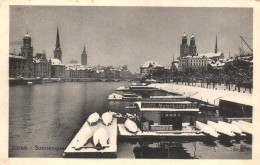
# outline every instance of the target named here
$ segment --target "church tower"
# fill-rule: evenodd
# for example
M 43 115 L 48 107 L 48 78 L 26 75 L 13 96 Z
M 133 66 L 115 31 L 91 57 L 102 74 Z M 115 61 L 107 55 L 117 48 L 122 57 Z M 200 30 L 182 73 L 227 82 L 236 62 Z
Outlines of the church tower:
M 216 38 L 215 49 L 215 53 L 219 52 L 218 51 L 217 44 L 217 35 Z
M 85 65 L 86 67 L 87 63 L 87 56 L 85 48 L 85 45 L 81 56 L 81 65 Z
M 32 62 L 33 60 L 33 48 L 31 44 L 31 38 L 29 34 L 28 35 L 28 31 L 27 34 L 24 35 L 23 40 L 23 44 L 21 48 L 21 52 L 22 56 L 24 56 L 27 60 L 28 62 Z
M 57 33 L 56 42 L 56 46 L 54 52 L 54 59 L 60 59 L 58 60 L 62 61 L 62 53 L 60 45 L 59 34 L 59 30 L 57 26 Z
M 184 32 L 182 39 L 182 43 L 180 45 L 180 57 L 183 57 L 188 55 L 188 50 L 189 46 L 188 48 L 186 33 Z
M 189 51 L 189 55 L 195 56 L 197 53 L 197 48 L 195 42 L 195 38 L 193 34 L 192 35 L 190 39 Z

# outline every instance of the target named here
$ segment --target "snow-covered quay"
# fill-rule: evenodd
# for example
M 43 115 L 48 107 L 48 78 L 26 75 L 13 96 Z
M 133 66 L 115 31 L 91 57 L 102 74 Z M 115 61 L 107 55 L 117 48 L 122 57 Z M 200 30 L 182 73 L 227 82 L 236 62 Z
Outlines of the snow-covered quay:
M 252 94 L 246 93 L 240 93 L 235 91 L 219 90 L 214 89 L 204 88 L 193 86 L 174 84 L 168 84 L 164 83 L 166 84 L 151 84 L 148 86 L 152 87 L 169 92 L 179 94 L 192 99 L 200 100 L 209 104 L 213 105 L 218 106 L 220 100 L 224 100 L 241 104 L 251 106 L 253 106 L 253 99 Z

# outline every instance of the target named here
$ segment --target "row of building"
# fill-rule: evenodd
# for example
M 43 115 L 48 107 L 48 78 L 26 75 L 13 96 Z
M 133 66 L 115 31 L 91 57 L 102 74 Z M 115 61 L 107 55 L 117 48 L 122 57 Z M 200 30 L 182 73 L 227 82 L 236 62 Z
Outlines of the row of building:
M 29 34 L 28 33 L 24 35 L 23 39 L 23 43 L 21 47 L 21 51 L 19 54 L 13 53 L 9 53 L 9 77 L 12 78 L 38 78 L 36 77 L 45 78 L 53 78 L 64 77 L 65 73 L 65 66 L 62 62 L 62 53 L 60 45 L 59 36 L 59 31 L 57 27 L 57 31 L 56 46 L 54 52 L 54 58 L 52 59 L 47 59 L 45 52 L 41 53 L 36 53 L 35 57 L 33 54 L 32 40 Z
M 87 55 L 85 45 L 83 51 L 81 55 L 81 63 L 72 63 L 65 66 L 62 62 L 62 53 L 59 34 L 59 30 L 57 27 L 56 45 L 54 51 L 54 58 L 47 59 L 45 52 L 41 53 L 36 53 L 35 57 L 33 54 L 32 40 L 28 32 L 23 38 L 23 43 L 21 47 L 21 51 L 18 55 L 14 52 L 9 54 L 9 78 L 38 78 L 36 77 L 44 78 L 59 78 L 72 80 L 76 79 L 97 78 L 131 78 L 132 74 L 127 68 L 121 67 L 116 68 L 110 67 L 104 67 L 100 68 L 90 67 L 87 66 Z
M 120 78 L 127 79 L 132 78 L 133 74 L 127 69 L 125 69 L 121 67 L 116 68 L 112 67 L 100 67 L 102 68 L 89 67 L 78 64 L 69 64 L 67 65 L 66 66 L 66 79 L 74 80 L 77 79 L 96 78 L 101 78 L 122 79 Z

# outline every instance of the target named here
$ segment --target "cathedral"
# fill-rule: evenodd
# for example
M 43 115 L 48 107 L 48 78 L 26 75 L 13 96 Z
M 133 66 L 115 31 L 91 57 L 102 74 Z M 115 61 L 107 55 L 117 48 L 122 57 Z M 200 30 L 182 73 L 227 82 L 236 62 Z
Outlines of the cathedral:
M 190 55 L 194 56 L 195 55 L 197 54 L 197 48 L 195 42 L 195 38 L 193 34 L 192 35 L 190 39 L 190 45 L 188 45 L 187 41 L 187 37 L 185 31 L 184 34 L 182 38 L 182 43 L 180 45 L 180 57 L 184 57 Z

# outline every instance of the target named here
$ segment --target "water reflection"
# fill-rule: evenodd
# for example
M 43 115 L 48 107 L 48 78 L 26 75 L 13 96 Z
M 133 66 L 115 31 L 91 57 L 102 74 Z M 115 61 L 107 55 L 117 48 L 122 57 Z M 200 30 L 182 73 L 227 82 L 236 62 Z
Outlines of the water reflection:
M 97 112 L 101 115 L 106 111 L 111 111 L 118 112 L 123 115 L 134 112 L 130 109 L 124 109 L 131 103 L 130 101 L 114 102 L 107 101 L 108 95 L 115 92 L 115 89 L 120 86 L 128 86 L 131 84 L 127 82 L 83 82 L 69 83 L 54 83 L 38 85 L 12 86 L 9 91 L 9 146 L 27 146 L 28 150 L 21 151 L 17 150 L 9 150 L 9 157 L 62 157 L 63 150 L 36 150 L 34 146 L 51 147 L 61 147 L 66 148 L 75 135 L 91 113 Z M 215 159 L 249 159 L 252 155 L 252 146 L 250 142 L 251 137 L 247 139 L 236 139 L 231 141 L 206 139 L 199 139 L 174 141 L 166 139 L 162 141 L 153 140 L 140 142 L 118 141 L 118 158 L 157 158 L 186 159 L 192 159 L 199 158 L 206 159 L 210 158 Z M 165 95 L 165 92 L 156 91 L 155 95 Z M 126 120 L 118 120 L 119 124 L 125 121 Z
M 141 146 L 133 148 L 133 153 L 135 154 L 135 158 L 161 158 L 166 159 L 164 158 L 171 159 L 191 159 L 195 158 L 195 157 L 188 153 L 186 148 L 183 147 L 182 143 L 174 142 L 167 141 L 167 142 L 148 143 L 146 143 L 140 142 L 139 145 Z M 196 149 L 194 149 L 194 155 L 196 155 L 195 153 Z M 196 148 L 196 146 L 193 147 Z

